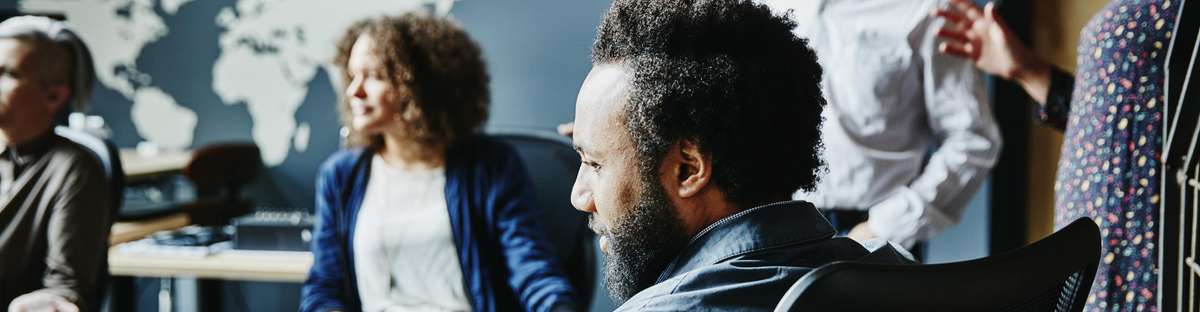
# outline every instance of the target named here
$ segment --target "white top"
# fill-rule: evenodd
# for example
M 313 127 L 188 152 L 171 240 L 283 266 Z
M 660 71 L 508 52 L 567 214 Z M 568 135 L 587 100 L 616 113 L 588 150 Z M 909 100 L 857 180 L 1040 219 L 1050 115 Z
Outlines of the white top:
M 869 210 L 868 227 L 882 238 L 908 246 L 926 239 L 958 222 L 969 200 L 978 189 L 997 160 L 1001 143 L 999 132 L 987 102 L 981 76 L 968 61 L 937 52 L 936 30 L 944 21 L 929 14 L 937 5 L 945 5 L 942 0 L 764 0 L 775 12 L 793 8 L 797 36 L 809 38 L 824 70 L 823 91 L 828 100 L 822 132 L 828 169 L 814 193 L 797 193 L 795 198 L 809 201 L 818 207 Z
M 358 216 L 353 242 L 357 284 L 363 311 L 470 311 L 471 307 L 465 294 L 464 284 L 453 236 L 444 194 L 445 176 L 443 168 L 423 169 L 401 169 L 389 166 L 378 156 L 373 156 L 368 185 Z

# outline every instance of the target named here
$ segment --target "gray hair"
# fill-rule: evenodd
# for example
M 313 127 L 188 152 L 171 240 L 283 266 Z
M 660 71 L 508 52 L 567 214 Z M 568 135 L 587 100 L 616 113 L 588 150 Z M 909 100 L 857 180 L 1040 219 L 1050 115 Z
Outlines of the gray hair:
M 92 57 L 90 52 L 85 44 L 74 31 L 70 30 L 66 23 L 41 16 L 31 16 L 27 15 L 10 18 L 0 24 L 0 38 L 7 38 L 38 41 L 51 44 L 62 49 L 71 57 L 70 64 L 67 81 L 71 94 L 71 101 L 76 111 L 83 111 L 92 93 L 93 84 L 95 75 Z

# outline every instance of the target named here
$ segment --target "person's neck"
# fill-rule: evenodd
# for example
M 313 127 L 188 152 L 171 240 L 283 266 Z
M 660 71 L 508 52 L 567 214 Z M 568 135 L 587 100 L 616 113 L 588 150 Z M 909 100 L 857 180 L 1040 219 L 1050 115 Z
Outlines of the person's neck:
M 692 209 L 687 209 L 696 213 L 691 218 L 696 221 L 689 224 L 685 224 L 685 229 L 689 236 L 695 236 L 700 231 L 719 221 L 740 211 L 745 208 L 727 200 L 723 193 L 712 190 L 706 190 L 701 194 Z
M 685 229 L 690 236 L 694 236 L 704 229 L 719 221 L 746 210 L 777 203 L 789 201 L 791 200 L 789 196 L 781 196 L 769 198 L 765 201 L 755 204 L 745 205 L 731 201 L 721 192 L 714 189 L 710 189 L 705 191 L 696 203 L 692 205 L 693 209 L 689 209 L 695 213 L 692 218 L 699 221 L 689 224 L 685 224 Z
M 441 146 L 425 146 L 410 139 L 406 139 L 388 135 L 383 135 L 383 145 L 378 149 L 378 154 L 385 163 L 394 168 L 407 169 L 424 169 L 441 167 L 444 163 L 444 148 Z
M 8 146 L 16 146 L 30 141 L 36 138 L 45 132 L 49 131 L 49 127 L 35 127 L 13 126 L 0 126 L 0 144 Z

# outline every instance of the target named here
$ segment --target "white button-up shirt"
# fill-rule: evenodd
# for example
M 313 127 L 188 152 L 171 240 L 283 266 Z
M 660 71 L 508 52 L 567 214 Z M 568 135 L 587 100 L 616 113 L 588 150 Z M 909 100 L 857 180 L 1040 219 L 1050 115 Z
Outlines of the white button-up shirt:
M 997 160 L 1001 139 L 986 98 L 981 76 L 968 61 L 939 53 L 935 34 L 942 21 L 929 15 L 935 6 L 945 4 L 931 0 L 763 0 L 777 12 L 792 10 L 798 36 L 809 39 L 824 69 L 823 91 L 828 100 L 822 132 L 828 169 L 814 193 L 797 193 L 795 198 L 809 201 L 818 207 L 869 210 L 868 227 L 882 238 L 909 246 L 917 241 L 924 240 L 958 222 L 969 200 L 978 189 Z

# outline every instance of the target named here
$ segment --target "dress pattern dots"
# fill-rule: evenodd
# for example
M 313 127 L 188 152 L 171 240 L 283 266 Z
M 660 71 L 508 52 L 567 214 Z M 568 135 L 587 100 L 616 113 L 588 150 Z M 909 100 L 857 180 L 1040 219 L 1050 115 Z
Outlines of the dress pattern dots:
M 1061 227 L 1080 217 L 1092 219 L 1101 228 L 1102 252 L 1096 279 L 1088 298 L 1087 311 L 1156 311 L 1157 272 L 1157 237 L 1160 194 L 1158 169 L 1161 158 L 1162 145 L 1164 65 L 1178 4 L 1168 0 L 1114 0 L 1094 16 L 1083 30 L 1078 48 L 1077 70 L 1055 186 L 1056 226 Z

